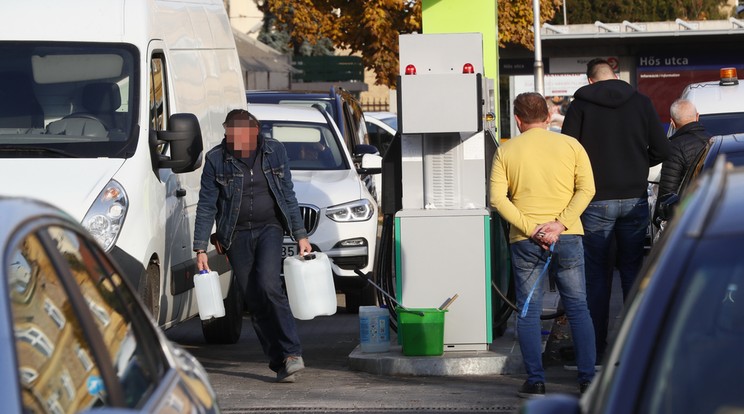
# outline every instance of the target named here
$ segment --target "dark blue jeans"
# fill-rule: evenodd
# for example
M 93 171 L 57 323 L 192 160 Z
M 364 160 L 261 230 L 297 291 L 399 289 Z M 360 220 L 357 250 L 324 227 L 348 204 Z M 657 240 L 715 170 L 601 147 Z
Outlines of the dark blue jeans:
M 587 306 L 584 273 L 584 255 L 580 235 L 562 235 L 556 244 L 551 262 L 556 265 L 555 280 L 570 325 L 576 356 L 579 382 L 591 381 L 595 374 L 595 360 L 594 333 Z M 542 271 L 549 254 L 529 239 L 512 243 L 510 247 L 515 280 L 517 307 L 521 310 L 518 314 L 517 334 L 525 368 L 530 383 L 546 381 L 542 361 L 541 326 L 540 317 L 542 310 L 543 284 L 538 284 L 530 300 L 526 316 L 521 318 L 521 311 L 524 307 L 526 300 Z M 541 281 L 547 280 L 547 273 Z
M 624 300 L 628 296 L 643 262 L 645 237 L 649 220 L 649 210 L 648 199 L 643 198 L 592 201 L 581 216 L 584 233 L 583 242 L 585 254 L 587 301 L 594 325 L 598 358 L 602 356 L 606 348 L 609 318 L 609 307 L 611 294 L 612 278 L 615 266 L 619 272 Z M 615 260 L 609 262 L 612 256 L 613 238 L 616 243 Z
M 283 360 L 289 356 L 301 356 L 302 350 L 296 327 L 296 323 L 290 309 L 287 297 L 283 289 L 280 275 L 282 261 L 281 256 L 283 236 L 282 228 L 275 225 L 268 225 L 258 229 L 238 231 L 227 253 L 252 321 L 255 330 L 265 354 L 269 359 L 269 367 L 277 373 L 284 365 Z

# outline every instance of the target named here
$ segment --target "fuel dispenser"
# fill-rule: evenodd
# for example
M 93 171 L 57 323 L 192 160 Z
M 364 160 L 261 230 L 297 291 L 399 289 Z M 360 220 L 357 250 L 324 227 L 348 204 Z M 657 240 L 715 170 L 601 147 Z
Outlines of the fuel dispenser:
M 383 273 L 389 270 L 395 274 L 395 291 L 398 301 L 409 307 L 435 308 L 457 293 L 460 298 L 450 306 L 445 320 L 444 351 L 486 351 L 494 336 L 502 333 L 506 323 L 505 307 L 496 305 L 492 293 L 492 283 L 506 291 L 509 284 L 508 246 L 501 220 L 488 205 L 488 189 L 491 161 L 497 147 L 492 113 L 493 97 L 493 81 L 483 76 L 483 45 L 481 33 L 457 34 L 420 34 L 400 35 L 400 75 L 398 79 L 398 116 L 399 134 L 383 160 L 383 186 L 382 208 L 385 219 L 380 249 L 392 249 L 392 261 L 383 260 L 377 266 Z M 392 222 L 391 247 L 384 240 Z

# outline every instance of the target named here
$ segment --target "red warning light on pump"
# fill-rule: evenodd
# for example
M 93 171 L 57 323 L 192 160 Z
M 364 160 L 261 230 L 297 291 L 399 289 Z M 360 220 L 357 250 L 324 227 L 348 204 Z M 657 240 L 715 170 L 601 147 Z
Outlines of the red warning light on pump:
M 473 74 L 474 72 L 474 68 L 472 64 L 470 63 L 465 63 L 463 67 L 463 74 Z
M 410 64 L 406 66 L 405 71 L 405 75 L 416 75 L 416 68 L 414 65 Z

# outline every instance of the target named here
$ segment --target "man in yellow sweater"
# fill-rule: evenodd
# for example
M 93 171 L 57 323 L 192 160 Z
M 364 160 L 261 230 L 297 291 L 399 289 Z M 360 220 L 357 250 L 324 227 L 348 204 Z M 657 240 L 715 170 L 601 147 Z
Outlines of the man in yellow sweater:
M 540 396 L 545 394 L 545 379 L 542 358 L 540 314 L 542 309 L 542 278 L 547 271 L 549 258 L 557 267 L 556 282 L 571 329 L 578 369 L 579 392 L 583 393 L 595 375 L 595 360 L 594 331 L 587 305 L 584 273 L 583 232 L 580 216 L 595 194 L 594 180 L 588 155 L 581 144 L 574 138 L 547 130 L 550 118 L 545 99 L 539 93 L 522 93 L 514 100 L 515 119 L 521 134 L 501 145 L 493 160 L 490 182 L 490 203 L 510 225 L 510 248 L 516 291 L 517 306 L 521 311 L 518 316 L 517 331 L 525 368 L 528 378 L 517 393 L 522 397 Z

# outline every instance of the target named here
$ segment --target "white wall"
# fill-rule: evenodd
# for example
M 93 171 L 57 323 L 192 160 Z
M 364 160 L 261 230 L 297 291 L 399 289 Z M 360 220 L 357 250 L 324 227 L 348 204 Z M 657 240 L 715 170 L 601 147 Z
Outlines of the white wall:
M 231 24 L 234 28 L 255 38 L 256 38 L 260 30 L 263 17 L 263 14 L 258 9 L 254 0 L 225 0 L 226 6 Z

